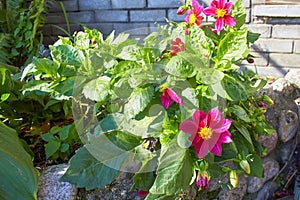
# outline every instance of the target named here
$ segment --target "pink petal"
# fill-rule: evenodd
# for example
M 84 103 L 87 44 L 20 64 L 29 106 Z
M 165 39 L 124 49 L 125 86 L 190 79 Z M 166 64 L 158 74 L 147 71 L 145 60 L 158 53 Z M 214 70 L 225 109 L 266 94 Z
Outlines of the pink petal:
M 194 122 L 194 123 L 198 125 L 198 127 L 202 127 L 200 125 L 200 122 L 204 120 L 206 117 L 207 116 L 205 112 L 200 110 L 196 110 L 193 114 L 192 119 Z
M 208 122 L 209 127 L 213 127 L 216 124 L 220 122 L 221 118 L 221 114 L 219 110 L 217 109 L 219 108 L 215 108 L 211 109 L 208 113 L 208 119 L 207 124 Z
M 218 18 L 215 23 L 215 29 L 216 29 L 218 33 L 222 30 L 223 30 L 224 27 L 224 23 L 223 18 Z
M 229 26 L 235 26 L 236 25 L 236 21 L 234 17 L 233 19 L 233 17 L 228 15 L 229 16 L 225 16 L 224 19 L 224 23 L 228 25 Z
M 201 159 L 202 159 L 206 156 L 209 151 L 210 151 L 209 146 L 207 142 L 207 141 L 204 140 L 198 151 L 196 151 L 197 156 Z
M 203 11 L 206 16 L 216 16 L 216 8 L 214 7 L 207 7 L 209 8 L 205 8 Z
M 168 88 L 166 91 L 167 93 L 170 98 L 181 106 L 183 107 L 183 103 L 181 99 L 172 89 Z
M 212 153 L 216 155 L 220 156 L 221 154 L 222 149 L 221 144 L 217 143 L 211 150 Z
M 229 131 L 227 131 L 223 132 L 220 136 L 220 137 L 218 141 L 220 143 L 228 143 L 232 142 L 231 135 Z
M 223 9 L 224 9 L 227 2 L 227 0 L 219 0 L 218 3 L 218 8 Z
M 193 138 L 193 140 L 196 135 L 198 130 L 198 128 L 194 122 L 190 120 L 187 120 L 183 122 L 179 125 L 179 129 L 186 133 L 191 134 L 192 134 Z
M 223 123 L 222 125 L 218 127 L 214 127 L 213 130 L 214 133 L 221 133 L 226 131 L 230 128 L 232 121 L 225 118 L 221 120 Z
M 172 100 L 168 94 L 164 92 L 161 96 L 161 100 L 163 107 L 167 109 L 168 108 L 169 108 L 172 103 Z
M 227 2 L 224 8 L 226 11 L 226 15 L 229 15 L 232 9 L 233 4 L 231 3 L 233 2 Z

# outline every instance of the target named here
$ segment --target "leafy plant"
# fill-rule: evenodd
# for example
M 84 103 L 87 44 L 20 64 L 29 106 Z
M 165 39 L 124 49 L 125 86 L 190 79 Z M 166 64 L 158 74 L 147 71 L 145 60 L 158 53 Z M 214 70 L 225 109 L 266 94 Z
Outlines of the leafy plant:
M 247 175 L 261 177 L 263 173 L 262 162 L 260 157 L 262 149 L 256 138 L 260 135 L 272 134 L 272 127 L 268 125 L 264 117 L 265 107 L 260 107 L 261 102 L 273 104 L 262 97 L 254 96 L 267 82 L 250 71 L 238 72 L 241 61 L 249 59 L 249 47 L 259 36 L 250 32 L 245 25 L 245 11 L 240 0 L 233 5 L 231 12 L 219 10 L 216 14 L 217 25 L 200 23 L 204 13 L 214 15 L 211 7 L 219 6 L 216 2 L 208 9 L 204 9 L 194 0 L 184 5 L 189 14 L 185 22 L 159 27 L 160 31 L 151 34 L 141 42 L 129 38 L 128 34 L 120 34 L 116 38 L 113 31 L 105 40 L 99 31 L 85 28 L 85 32 L 77 32 L 72 38 L 62 37 L 50 47 L 52 60 L 44 58 L 33 58 L 33 62 L 26 67 L 20 79 L 28 81 L 23 87 L 23 94 L 43 94 L 50 98 L 48 105 L 72 101 L 72 112 L 76 129 L 83 145 L 70 160 L 70 166 L 62 180 L 71 182 L 79 187 L 93 189 L 111 183 L 125 165 L 134 161 L 141 163 L 141 167 L 134 177 L 133 187 L 149 192 L 146 199 L 172 199 L 186 190 L 191 183 L 196 183 L 200 189 L 206 189 L 212 177 L 218 179 L 224 174 L 228 174 L 230 182 L 225 184 L 229 187 L 235 187 L 238 182 L 238 174 L 243 173 Z M 47 142 L 49 157 L 61 154 L 65 140 L 63 128 L 53 127 L 50 132 L 42 136 Z M 225 6 L 231 9 L 230 1 Z M 221 23 L 220 18 L 228 17 Z M 29 82 L 28 77 L 35 77 Z

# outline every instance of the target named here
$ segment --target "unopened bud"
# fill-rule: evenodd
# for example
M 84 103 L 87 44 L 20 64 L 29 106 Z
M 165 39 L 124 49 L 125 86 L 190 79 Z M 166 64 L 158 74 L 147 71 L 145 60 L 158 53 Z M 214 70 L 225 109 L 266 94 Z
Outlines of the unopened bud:
M 268 96 L 264 94 L 262 98 L 262 101 L 269 105 L 274 105 L 274 103 L 272 99 Z
M 180 6 L 177 11 L 177 15 L 182 15 L 186 13 L 188 9 L 187 8 L 187 7 L 183 5 L 184 6 Z
M 229 179 L 231 184 L 234 188 L 238 186 L 238 176 L 236 170 L 231 170 L 229 173 Z
M 240 167 L 248 174 L 250 174 L 251 171 L 250 166 L 247 160 L 243 160 L 239 162 Z

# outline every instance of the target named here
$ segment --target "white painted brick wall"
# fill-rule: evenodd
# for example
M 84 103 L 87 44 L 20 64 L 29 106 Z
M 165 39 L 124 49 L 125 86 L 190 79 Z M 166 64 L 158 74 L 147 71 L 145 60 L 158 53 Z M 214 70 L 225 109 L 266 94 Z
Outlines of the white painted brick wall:
M 260 39 L 253 45 L 252 49 L 255 51 L 262 52 L 276 52 L 281 53 L 279 52 L 286 53 L 292 53 L 293 49 L 293 40 L 275 39 Z
M 300 39 L 300 25 L 274 25 L 272 35 L 273 38 L 293 39 Z
M 300 54 L 300 40 L 295 40 L 294 43 L 294 53 Z M 299 39 L 300 39 L 300 38 L 299 37 Z M 299 56 L 300 56 L 300 55 L 299 54 Z
M 269 61 L 272 66 L 277 67 L 288 67 L 292 68 L 297 67 L 299 68 L 300 66 L 299 67 L 300 60 L 300 56 L 296 54 L 292 54 L 274 53 L 270 53 L 269 56 L 270 56 Z

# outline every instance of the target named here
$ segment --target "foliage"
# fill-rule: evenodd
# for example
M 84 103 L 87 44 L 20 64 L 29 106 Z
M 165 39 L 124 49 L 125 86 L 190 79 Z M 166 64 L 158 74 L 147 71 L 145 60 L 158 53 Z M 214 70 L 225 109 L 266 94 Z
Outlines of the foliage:
M 47 10 L 46 4 L 50 1 L 40 0 L 34 0 L 30 2 L 30 5 L 28 5 L 28 1 L 24 0 L 1 0 L 0 17 L 0 27 L 1 25 L 0 34 L 0 63 L 6 63 L 15 66 L 20 67 L 29 62 L 32 56 L 36 55 L 39 49 L 40 44 L 42 40 L 42 34 L 40 28 L 45 25 L 45 20 L 43 15 Z M 39 37 L 41 41 L 38 40 L 38 36 Z
M 0 171 L 1 180 L 0 193 L 0 199 L 37 199 L 38 177 L 37 170 L 33 166 L 32 160 L 31 156 L 27 153 L 23 146 L 23 143 L 19 139 L 16 131 L 10 128 L 5 125 L 0 121 L 0 141 L 1 139 L 0 154 L 1 159 L 0 166 L 1 170 Z
M 249 46 L 258 38 L 257 34 L 251 33 L 245 26 L 245 11 L 240 0 L 234 4 L 231 14 L 236 21 L 236 25 L 225 26 L 216 33 L 212 24 L 201 24 L 201 26 L 185 22 L 159 27 L 159 32 L 152 33 L 140 43 L 123 33 L 115 37 L 113 31 L 105 40 L 99 31 L 85 28 L 85 32 L 77 32 L 72 38 L 62 37 L 50 47 L 51 59 L 34 57 L 32 62 L 22 72 L 22 95 L 27 98 L 34 96 L 43 107 L 45 112 L 53 106 L 58 112 L 63 110 L 64 118 L 73 113 L 74 124 L 60 128 L 55 126 L 40 137 L 47 141 L 46 148 L 47 158 L 64 156 L 68 146 L 74 143 L 69 128 L 75 126 L 83 145 L 70 160 L 70 166 L 62 180 L 71 182 L 79 187 L 90 189 L 102 187 L 112 182 L 127 163 L 140 162 L 141 167 L 134 177 L 133 188 L 137 188 L 150 192 L 145 199 L 174 199 L 175 196 L 184 192 L 190 184 L 196 182 L 201 174 L 205 174 L 207 182 L 210 178 L 219 178 L 227 172 L 230 180 L 229 187 L 236 186 L 239 173 L 260 177 L 263 173 L 261 158 L 261 147 L 257 140 L 258 136 L 272 133 L 272 127 L 266 123 L 264 116 L 265 108 L 258 107 L 263 97 L 254 96 L 267 82 L 250 71 L 239 71 L 240 62 L 249 58 Z M 180 129 L 180 124 L 193 116 L 193 112 L 207 113 L 217 107 L 222 113 L 222 119 L 231 124 L 229 131 L 230 138 L 217 150 L 210 149 L 203 159 L 198 157 L 192 142 L 191 136 Z M 207 139 L 210 137 L 209 127 L 205 127 Z M 162 100 L 173 104 L 161 104 Z M 188 2 L 186 8 L 192 8 Z

